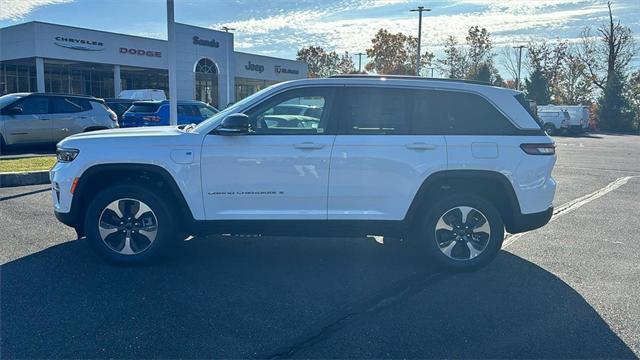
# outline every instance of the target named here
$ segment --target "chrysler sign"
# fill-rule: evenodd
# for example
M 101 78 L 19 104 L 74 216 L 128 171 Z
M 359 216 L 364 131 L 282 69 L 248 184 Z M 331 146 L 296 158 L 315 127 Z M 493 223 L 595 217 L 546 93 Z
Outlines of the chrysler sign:
M 60 36 L 56 36 L 55 39 L 54 44 L 59 46 L 76 50 L 91 51 L 100 51 L 104 50 L 104 45 L 102 42 L 84 39 L 75 38 Z

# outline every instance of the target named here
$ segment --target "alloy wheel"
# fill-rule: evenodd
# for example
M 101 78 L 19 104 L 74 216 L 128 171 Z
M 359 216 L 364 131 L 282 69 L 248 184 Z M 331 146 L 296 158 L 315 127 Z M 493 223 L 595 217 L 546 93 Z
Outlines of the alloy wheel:
M 486 249 L 491 237 L 491 230 L 490 225 L 485 215 L 480 211 L 472 207 L 464 206 L 458 206 L 447 211 L 441 216 L 436 224 L 435 231 L 435 238 L 440 251 L 448 257 L 454 260 L 470 260 L 478 256 Z
M 158 228 L 158 222 L 155 214 L 148 205 L 141 201 L 129 198 L 115 200 L 107 205 L 101 213 L 99 221 L 99 233 L 102 240 L 111 250 L 123 255 L 135 255 L 143 252 L 149 248 L 156 239 Z

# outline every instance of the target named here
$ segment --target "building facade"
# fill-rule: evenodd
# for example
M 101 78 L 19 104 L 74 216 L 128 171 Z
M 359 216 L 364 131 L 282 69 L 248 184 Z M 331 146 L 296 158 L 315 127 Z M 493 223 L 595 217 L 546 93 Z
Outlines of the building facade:
M 121 90 L 138 89 L 163 89 L 169 97 L 168 87 L 168 46 L 166 41 L 162 40 L 33 21 L 0 29 L 0 95 L 16 92 L 53 92 L 91 95 L 104 98 L 117 97 Z M 269 85 L 284 81 L 307 77 L 307 66 L 302 62 L 234 51 L 233 34 L 179 23 L 175 26 L 176 38 L 177 99 L 182 100 L 194 99 L 203 101 L 217 107 L 223 107 Z

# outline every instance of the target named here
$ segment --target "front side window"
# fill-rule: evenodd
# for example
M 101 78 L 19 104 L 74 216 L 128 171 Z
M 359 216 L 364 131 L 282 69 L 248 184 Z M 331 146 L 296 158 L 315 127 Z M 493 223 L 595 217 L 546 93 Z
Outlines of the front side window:
M 81 99 L 68 98 L 58 97 L 51 98 L 52 106 L 52 113 L 75 113 L 85 111 L 85 107 L 88 106 L 88 101 L 85 106 L 81 103 Z
M 333 91 L 329 88 L 317 88 L 313 89 L 308 88 L 292 90 L 276 96 L 255 107 L 247 112 L 252 129 L 254 134 L 321 134 L 326 133 L 328 122 L 328 112 L 331 95 Z M 317 110 L 313 113 L 302 115 L 307 108 L 313 108 Z M 289 111 L 294 108 L 298 110 L 295 112 Z
M 363 135 L 388 134 L 409 134 L 410 128 L 410 113 L 411 107 L 410 90 L 391 88 L 370 88 L 353 87 L 344 89 L 345 95 L 341 97 L 340 118 L 341 133 Z
M 16 106 L 22 107 L 22 115 L 31 115 L 44 114 L 48 113 L 48 108 L 49 102 L 46 97 L 27 97 Z

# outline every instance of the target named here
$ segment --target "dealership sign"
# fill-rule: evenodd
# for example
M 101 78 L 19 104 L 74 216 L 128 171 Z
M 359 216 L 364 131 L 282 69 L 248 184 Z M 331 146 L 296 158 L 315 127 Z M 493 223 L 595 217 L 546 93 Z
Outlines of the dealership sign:
M 59 46 L 76 50 L 91 51 L 100 51 L 104 50 L 104 45 L 102 42 L 90 40 L 74 38 L 60 36 L 56 36 L 55 39 L 54 44 Z
M 261 73 L 264 71 L 264 67 L 263 65 L 253 64 L 250 60 L 246 66 L 245 64 L 245 69 L 249 71 L 255 71 L 259 73 Z
M 201 39 L 197 36 L 193 36 L 192 40 L 194 45 L 206 46 L 215 48 L 219 48 L 220 45 L 219 42 L 214 39 L 209 40 Z
M 299 74 L 299 70 L 295 69 L 290 69 L 281 67 L 280 65 L 276 65 L 274 69 L 275 73 L 278 74 Z
M 132 48 L 121 47 L 118 51 L 122 54 L 138 55 L 140 56 L 155 57 L 159 58 L 163 56 L 162 55 L 161 52 L 157 51 L 140 49 Z

